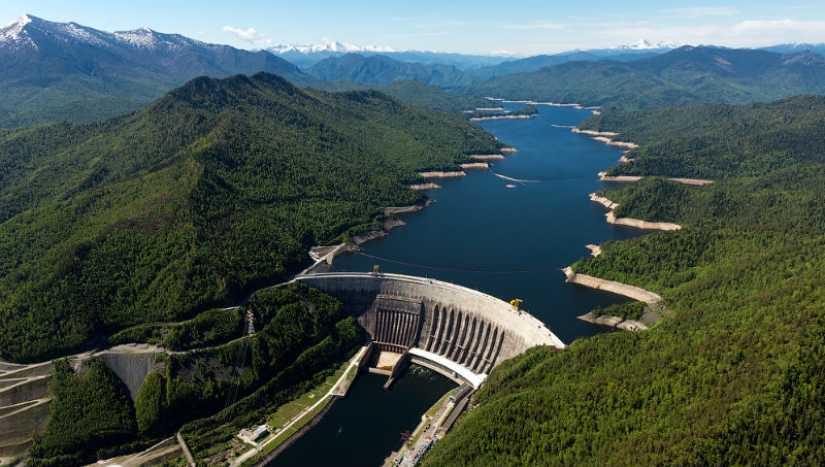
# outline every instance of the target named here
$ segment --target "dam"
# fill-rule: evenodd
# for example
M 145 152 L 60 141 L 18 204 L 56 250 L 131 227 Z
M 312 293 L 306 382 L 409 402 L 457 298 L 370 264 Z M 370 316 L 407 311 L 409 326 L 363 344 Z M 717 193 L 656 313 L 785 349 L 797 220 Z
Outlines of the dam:
M 435 370 L 455 380 L 468 383 L 476 389 L 498 363 L 515 356 L 534 346 L 545 345 L 561 349 L 566 345 L 540 321 L 528 313 L 513 308 L 509 303 L 475 290 L 434 279 L 397 274 L 371 273 L 316 273 L 295 276 L 295 280 L 319 289 L 341 301 L 346 312 L 355 318 L 369 335 L 376 349 L 403 355 L 393 369 L 389 384 L 411 361 Z

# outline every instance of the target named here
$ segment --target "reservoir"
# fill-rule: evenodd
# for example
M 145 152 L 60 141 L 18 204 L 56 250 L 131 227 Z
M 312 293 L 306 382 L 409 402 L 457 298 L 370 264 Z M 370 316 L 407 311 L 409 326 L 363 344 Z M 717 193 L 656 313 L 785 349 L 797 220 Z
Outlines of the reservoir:
M 346 397 L 336 402 L 320 423 L 294 444 L 271 462 L 267 466 L 380 466 L 391 451 L 400 447 L 402 443 L 402 433 L 407 430 L 413 430 L 420 421 L 423 414 L 448 391 L 457 386 L 452 381 L 430 370 L 414 365 L 388 392 L 382 388 L 388 377 L 382 375 L 366 373 L 361 375 Z
M 432 180 L 443 188 L 426 192 L 436 202 L 422 211 L 398 215 L 407 225 L 394 229 L 389 236 L 362 244 L 363 252 L 335 258 L 332 270 L 368 272 L 377 264 L 382 272 L 407 274 L 433 278 L 472 288 L 506 301 L 516 298 L 523 300 L 521 308 L 534 315 L 567 344 L 605 330 L 575 318 L 596 307 L 624 301 L 621 297 L 564 283 L 563 268 L 590 253 L 584 245 L 637 236 L 641 231 L 605 223 L 606 209 L 589 201 L 588 194 L 607 186 L 598 180 L 597 173 L 618 163 L 622 151 L 570 130 L 590 115 L 590 111 L 568 107 L 537 105 L 539 116 L 529 119 L 503 119 L 478 122 L 483 128 L 517 150 L 487 170 L 470 170 L 464 178 Z M 319 424 L 269 465 L 379 465 L 399 443 L 401 432 L 414 429 L 424 411 L 454 385 L 445 378 L 419 369 L 411 372 L 388 392 L 380 388 L 387 377 L 362 374 L 346 399 L 337 402 Z M 521 104 L 505 103 L 506 108 L 519 108 Z M 345 434 L 358 434 L 344 441 Z

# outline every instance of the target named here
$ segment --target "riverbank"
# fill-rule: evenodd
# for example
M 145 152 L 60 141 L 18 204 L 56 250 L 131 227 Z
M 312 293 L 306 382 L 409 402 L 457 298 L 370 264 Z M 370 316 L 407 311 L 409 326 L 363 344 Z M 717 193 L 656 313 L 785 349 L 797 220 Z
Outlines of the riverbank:
M 586 315 L 577 316 L 580 320 L 594 324 L 615 328 L 628 331 L 639 331 L 648 329 L 646 325 L 640 321 L 626 319 L 618 316 L 606 315 L 598 315 L 592 312 L 588 312 Z
M 660 230 L 665 231 L 680 230 L 681 226 L 675 223 L 659 222 L 651 222 L 630 218 L 616 218 L 614 211 L 619 205 L 615 202 L 604 197 L 599 196 L 595 193 L 590 193 L 590 200 L 604 206 L 610 210 L 605 216 L 608 223 L 615 225 L 619 225 L 648 230 Z
M 502 115 L 479 117 L 473 117 L 468 120 L 471 122 L 476 122 L 493 120 L 516 119 L 526 119 L 535 118 L 538 114 L 534 114 L 530 115 Z
M 580 285 L 597 290 L 601 290 L 624 296 L 629 298 L 650 304 L 654 304 L 661 301 L 662 297 L 657 294 L 638 287 L 614 281 L 607 280 L 583 274 L 575 273 L 570 265 L 562 270 L 566 277 L 565 282 Z
M 620 134 L 613 132 L 600 132 L 589 130 L 582 130 L 574 127 L 571 131 L 574 133 L 590 136 L 595 140 L 607 144 L 607 145 L 617 147 L 628 150 L 637 149 L 639 145 L 631 142 L 615 141 L 615 138 Z
M 603 279 L 583 274 L 575 273 L 569 265 L 563 271 L 566 277 L 565 282 L 579 285 L 597 290 L 606 291 L 644 302 L 651 308 L 663 299 L 659 295 L 641 288 L 618 282 Z M 586 322 L 628 331 L 634 331 L 647 330 L 648 328 L 644 322 L 611 315 L 599 315 L 591 311 L 576 318 Z M 647 319 L 651 322 L 658 320 L 658 316 L 654 314 Z
M 318 423 L 336 400 L 346 395 L 355 379 L 364 359 L 370 356 L 366 353 L 371 350 L 370 346 L 364 346 L 345 364 L 339 375 L 328 378 L 322 385 L 314 389 L 297 400 L 285 405 L 269 417 L 269 423 L 274 429 L 262 443 L 252 443 L 253 447 L 229 464 L 233 467 L 239 466 L 256 455 L 262 454 L 263 458 L 254 465 L 257 467 L 264 466 Z M 312 405 L 302 405 L 299 401 L 306 403 L 316 398 L 314 394 L 325 389 L 329 390 Z M 298 408 L 298 412 L 289 408 L 293 405 Z
M 630 183 L 638 181 L 646 177 L 644 176 L 630 176 L 626 175 L 618 176 L 610 176 L 606 175 L 606 172 L 599 172 L 598 175 L 600 180 L 604 182 Z M 664 177 L 668 180 L 687 185 L 696 186 L 705 186 L 714 183 L 714 180 L 676 177 Z M 630 162 L 633 160 L 629 160 L 623 155 L 619 162 Z
M 540 105 L 556 107 L 564 107 L 573 108 L 579 110 L 588 110 L 595 111 L 600 107 L 592 106 L 584 106 L 580 104 L 576 103 L 567 103 L 545 102 L 540 102 L 528 100 L 517 100 L 495 99 L 491 99 L 507 103 L 514 103 L 530 105 Z

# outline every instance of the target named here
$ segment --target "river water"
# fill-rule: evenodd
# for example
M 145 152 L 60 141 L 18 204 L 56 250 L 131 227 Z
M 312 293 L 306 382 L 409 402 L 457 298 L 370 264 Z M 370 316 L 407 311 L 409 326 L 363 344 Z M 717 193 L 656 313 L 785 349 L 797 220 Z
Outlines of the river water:
M 398 216 L 408 224 L 393 230 L 390 236 L 363 244 L 363 253 L 335 258 L 333 270 L 370 272 L 377 263 L 381 271 L 430 277 L 473 288 L 506 301 L 516 298 L 523 299 L 522 308 L 537 317 L 567 344 L 578 338 L 593 335 L 605 329 L 575 319 L 594 308 L 624 300 L 614 295 L 565 284 L 562 269 L 589 253 L 585 245 L 640 235 L 637 229 L 607 225 L 604 208 L 589 201 L 588 194 L 606 186 L 597 179 L 597 173 L 617 163 L 622 151 L 570 130 L 589 115 L 589 111 L 567 107 L 540 105 L 538 117 L 530 119 L 507 119 L 479 122 L 482 127 L 519 151 L 493 164 L 490 170 L 471 171 L 461 179 L 435 180 L 443 188 L 426 193 L 437 201 L 422 211 Z M 406 377 L 385 394 L 377 390 L 385 379 L 366 374 L 359 379 L 346 399 L 336 403 L 321 423 L 269 465 L 379 465 L 397 443 L 400 431 L 414 428 L 424 410 L 439 399 L 452 383 L 438 375 Z M 366 444 L 352 440 L 335 444 L 345 431 L 356 433 Z M 404 415 L 408 406 L 417 409 L 414 416 Z M 343 429 L 342 419 L 356 422 Z M 374 416 L 378 414 L 395 414 L 388 419 Z M 521 104 L 505 104 L 516 109 Z M 378 435 L 391 433 L 386 439 Z

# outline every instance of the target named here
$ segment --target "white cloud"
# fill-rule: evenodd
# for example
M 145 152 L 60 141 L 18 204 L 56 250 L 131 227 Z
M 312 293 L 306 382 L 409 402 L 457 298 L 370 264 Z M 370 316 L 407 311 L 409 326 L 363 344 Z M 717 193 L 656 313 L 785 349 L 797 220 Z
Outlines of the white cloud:
M 779 20 L 749 20 L 743 21 L 735 26 L 735 30 L 744 33 L 757 32 L 761 33 L 770 31 L 773 32 L 784 32 L 821 31 L 825 30 L 825 23 L 821 22 L 812 22 L 798 21 L 790 19 L 783 19 Z
M 738 14 L 739 12 L 736 8 L 730 7 L 722 6 L 720 7 L 698 7 L 676 8 L 662 10 L 665 14 L 684 19 L 697 19 L 712 16 L 732 16 Z
M 224 26 L 223 31 L 231 33 L 242 40 L 256 45 L 267 44 L 272 41 L 266 39 L 265 35 L 256 31 L 255 29 L 251 27 L 246 30 L 236 28 L 229 26 Z

